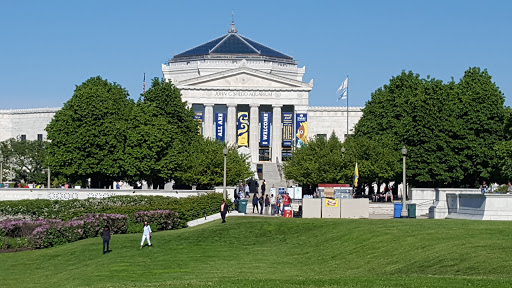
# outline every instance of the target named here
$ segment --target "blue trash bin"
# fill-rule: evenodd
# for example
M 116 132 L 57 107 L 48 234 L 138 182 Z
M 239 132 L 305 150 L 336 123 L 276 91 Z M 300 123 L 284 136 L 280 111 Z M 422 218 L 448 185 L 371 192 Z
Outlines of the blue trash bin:
M 394 218 L 399 218 L 401 217 L 401 213 L 403 208 L 402 203 L 394 203 Z

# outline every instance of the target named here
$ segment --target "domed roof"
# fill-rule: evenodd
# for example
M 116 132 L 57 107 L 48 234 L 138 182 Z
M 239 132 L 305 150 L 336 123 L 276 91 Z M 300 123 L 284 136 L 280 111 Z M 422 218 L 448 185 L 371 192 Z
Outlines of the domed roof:
M 253 56 L 277 58 L 280 60 L 289 61 L 293 61 L 293 57 L 287 55 L 240 35 L 235 27 L 234 22 L 232 22 L 230 28 L 225 36 L 222 36 L 203 44 L 183 52 L 176 55 L 171 60 L 171 62 L 176 62 L 182 60 L 199 57 L 204 59 L 204 56 L 244 56 L 251 57 Z

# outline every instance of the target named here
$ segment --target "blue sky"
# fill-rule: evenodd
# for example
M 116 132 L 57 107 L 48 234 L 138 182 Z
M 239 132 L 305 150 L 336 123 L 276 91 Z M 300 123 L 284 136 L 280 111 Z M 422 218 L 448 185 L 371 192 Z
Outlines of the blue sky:
M 404 70 L 411 70 L 423 77 L 430 76 L 441 80 L 460 79 L 467 68 L 474 66 L 486 68 L 506 97 L 506 105 L 512 106 L 512 30 L 512 1 L 433 1 L 3 1 L 0 28 L 2 39 L 0 43 L 0 109 L 60 107 L 72 96 L 75 87 L 90 77 L 100 75 L 127 88 L 132 98 L 137 99 L 141 93 L 143 72 L 148 80 L 154 77 L 162 77 L 161 65 L 174 55 L 225 34 L 231 22 L 231 9 L 235 10 L 235 23 L 240 34 L 291 56 L 299 61 L 299 66 L 306 66 L 305 83 L 314 78 L 314 87 L 310 95 L 310 106 L 345 106 L 345 101 L 337 102 L 336 89 L 349 74 L 349 106 L 362 106 L 370 99 L 371 93 Z

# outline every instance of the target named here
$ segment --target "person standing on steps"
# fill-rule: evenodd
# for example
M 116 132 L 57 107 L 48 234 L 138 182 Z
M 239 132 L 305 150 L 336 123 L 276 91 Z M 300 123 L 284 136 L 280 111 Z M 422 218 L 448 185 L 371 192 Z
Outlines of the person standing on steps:
M 227 205 L 226 205 L 224 200 L 222 200 L 222 202 L 220 206 L 220 214 L 222 219 L 222 223 L 223 223 L 227 222 L 225 221 L 227 210 Z
M 261 191 L 263 196 L 265 195 L 266 189 L 266 183 L 264 178 L 261 186 Z
M 111 238 L 111 233 L 108 227 L 109 226 L 105 226 L 103 231 L 101 233 L 101 237 L 103 241 L 103 254 L 110 252 L 109 247 L 109 242 Z
M 254 208 L 256 208 L 257 213 L 259 213 L 258 204 L 258 198 L 257 193 L 254 193 L 253 196 L 252 200 L 253 210 L 253 214 L 254 212 Z
M 247 184 L 244 185 L 245 196 L 246 198 L 250 197 L 250 192 L 249 185 Z
M 152 231 L 150 226 L 146 220 L 144 223 L 144 224 L 142 240 L 141 243 L 140 248 L 141 250 L 144 244 L 144 241 L 147 240 L 149 248 L 150 246 L 151 248 L 151 244 L 150 239 L 152 235 Z

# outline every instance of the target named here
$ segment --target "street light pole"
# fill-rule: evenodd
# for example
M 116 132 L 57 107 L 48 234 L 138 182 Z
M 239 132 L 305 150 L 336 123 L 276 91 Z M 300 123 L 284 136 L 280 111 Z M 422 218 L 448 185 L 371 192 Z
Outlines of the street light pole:
M 47 188 L 51 188 L 51 185 L 50 180 L 51 182 L 50 178 L 51 180 L 50 173 L 50 166 L 48 166 L 47 175 Z
M 3 182 L 3 157 L 4 156 L 0 155 L 0 184 L 4 183 Z
M 224 162 L 223 180 L 223 196 L 225 202 L 227 198 L 226 181 L 226 160 L 228 152 L 228 150 L 226 146 L 223 148 Z
M 403 217 L 407 217 L 406 204 L 407 191 L 406 174 L 406 162 L 407 150 L 405 146 L 402 147 L 401 152 L 403 156 L 403 180 L 402 199 L 402 209 L 401 216 Z

